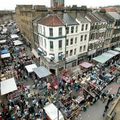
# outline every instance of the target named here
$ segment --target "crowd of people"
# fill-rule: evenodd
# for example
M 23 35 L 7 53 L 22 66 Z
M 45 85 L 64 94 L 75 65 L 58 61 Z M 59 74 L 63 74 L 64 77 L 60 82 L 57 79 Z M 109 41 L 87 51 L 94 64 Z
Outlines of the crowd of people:
M 1 65 L 2 69 L 1 70 L 2 75 L 4 75 L 5 79 L 13 77 L 16 79 L 17 88 L 19 88 L 16 93 L 14 92 L 7 95 L 6 94 L 7 102 L 1 101 L 0 106 L 0 119 L 9 120 L 25 120 L 36 120 L 38 119 L 45 120 L 47 119 L 47 115 L 44 109 L 45 105 L 51 102 L 58 106 L 58 102 L 59 104 L 59 108 L 64 115 L 66 120 L 67 119 L 73 119 L 72 117 L 73 113 L 79 115 L 81 110 L 82 111 L 86 111 L 89 106 L 92 105 L 97 102 L 98 99 L 100 99 L 104 102 L 107 101 L 103 115 L 104 116 L 106 115 L 105 114 L 108 109 L 110 103 L 113 99 L 113 98 L 110 94 L 105 92 L 104 88 L 111 82 L 118 78 L 115 76 L 119 76 L 117 68 L 117 64 L 119 67 L 120 63 L 119 57 L 115 58 L 111 65 L 108 61 L 107 65 L 101 65 L 95 64 L 93 68 L 82 73 L 75 74 L 68 70 L 63 71 L 62 70 L 59 81 L 57 76 L 53 74 L 46 78 L 41 78 L 43 79 L 38 78 L 36 74 L 32 73 L 28 74 L 24 66 L 34 63 L 33 58 L 33 56 L 29 55 L 27 50 L 28 46 L 25 45 L 15 46 L 13 41 L 10 37 L 10 31 L 9 34 L 6 34 L 5 39 L 7 40 L 6 43 L 1 45 L 1 51 L 5 49 L 7 49 L 10 54 L 10 57 L 8 58 L 1 59 Z M 19 39 L 21 39 L 21 37 L 20 33 L 18 33 Z M 9 75 L 5 73 L 9 70 Z M 4 80 L 1 76 L 0 81 Z

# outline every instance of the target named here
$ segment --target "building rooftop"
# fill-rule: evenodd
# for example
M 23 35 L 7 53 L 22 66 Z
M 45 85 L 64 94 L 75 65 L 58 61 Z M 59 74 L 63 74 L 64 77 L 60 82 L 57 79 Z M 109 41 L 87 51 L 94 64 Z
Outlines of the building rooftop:
M 115 8 L 111 7 L 107 7 L 109 8 L 104 8 L 106 12 L 116 12 Z
M 37 23 L 47 26 L 55 27 L 56 26 L 64 26 L 64 24 L 60 17 L 59 17 L 55 14 L 49 14 L 46 16 Z
M 86 15 L 86 18 L 92 23 L 100 22 L 100 20 L 94 16 L 94 14 L 90 12 L 89 11 Z
M 67 13 L 64 13 L 63 15 L 63 19 L 65 26 L 66 24 L 69 25 L 78 25 L 78 22 L 74 19 L 76 18 L 74 18 Z
M 80 22 L 85 23 L 89 23 L 89 21 L 85 18 L 84 14 L 79 12 L 77 15 L 77 18 Z
M 100 15 L 100 12 L 95 12 L 93 13 L 101 22 L 105 22 L 107 21 L 103 18 L 104 17 Z
M 113 22 L 114 20 L 109 14 L 105 13 L 99 12 L 99 15 L 103 18 L 108 22 Z
M 107 13 L 113 17 L 113 18 L 117 20 L 120 19 L 120 14 L 119 14 L 116 12 L 109 12 Z

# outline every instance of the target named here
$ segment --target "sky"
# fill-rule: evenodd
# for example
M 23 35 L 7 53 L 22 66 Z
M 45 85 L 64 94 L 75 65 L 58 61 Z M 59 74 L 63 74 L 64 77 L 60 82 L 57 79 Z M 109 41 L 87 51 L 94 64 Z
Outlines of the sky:
M 78 5 L 76 6 L 86 5 L 88 7 L 98 7 L 102 6 L 115 5 L 120 5 L 120 0 L 65 0 L 65 5 L 69 6 L 70 5 Z M 0 0 L 0 10 L 14 10 L 16 5 L 22 4 L 26 4 L 41 5 L 45 5 L 49 7 L 50 5 L 50 0 Z

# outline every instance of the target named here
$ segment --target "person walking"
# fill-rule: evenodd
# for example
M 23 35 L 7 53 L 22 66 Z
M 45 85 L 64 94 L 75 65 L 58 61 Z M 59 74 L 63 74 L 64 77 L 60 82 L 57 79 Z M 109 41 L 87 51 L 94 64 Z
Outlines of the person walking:
M 104 118 L 106 111 L 107 113 L 108 108 L 109 108 L 107 104 L 105 107 L 105 109 L 103 115 Z

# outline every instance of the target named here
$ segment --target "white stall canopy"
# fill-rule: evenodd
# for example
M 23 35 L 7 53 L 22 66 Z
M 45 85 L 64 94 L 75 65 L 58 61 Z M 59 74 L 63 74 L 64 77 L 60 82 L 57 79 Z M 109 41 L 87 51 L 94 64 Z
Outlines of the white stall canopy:
M 25 67 L 28 73 L 32 73 L 34 68 L 37 68 L 37 65 L 35 64 L 29 64 L 31 65 L 26 65 Z
M 16 41 L 13 41 L 15 46 L 18 46 L 23 44 L 24 43 L 19 40 L 14 40 Z
M 6 42 L 6 40 L 0 40 L 0 44 L 2 44 Z
M 58 108 L 52 103 L 44 107 L 46 113 L 51 120 L 58 120 Z M 59 110 L 59 120 L 64 120 L 64 118 L 61 112 Z
M 38 77 L 41 78 L 49 76 L 51 74 L 50 71 L 43 66 L 39 66 L 41 67 L 35 68 L 33 70 Z
M 16 34 L 11 34 L 11 38 L 14 39 L 18 38 L 20 37 Z
M 7 54 L 3 54 L 2 53 L 1 58 L 9 58 L 10 57 L 10 53 L 5 53 Z
M 14 91 L 17 90 L 17 86 L 14 78 L 12 78 L 2 81 L 1 82 L 1 95 L 4 95 Z

